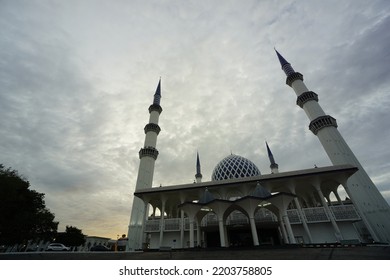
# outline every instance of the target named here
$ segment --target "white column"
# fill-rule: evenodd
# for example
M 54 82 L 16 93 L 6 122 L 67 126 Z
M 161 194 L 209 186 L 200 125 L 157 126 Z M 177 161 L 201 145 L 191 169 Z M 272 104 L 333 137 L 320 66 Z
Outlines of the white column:
M 309 194 L 311 199 L 312 205 L 313 207 L 317 207 L 317 201 L 315 197 L 313 192 L 310 192 Z
M 164 218 L 165 208 L 166 200 L 164 199 L 162 199 L 162 205 L 160 221 L 160 234 L 159 247 L 161 247 L 163 243 L 164 226 Z
M 292 244 L 296 244 L 295 238 L 292 229 L 291 224 L 290 224 L 286 210 L 283 210 L 282 216 L 286 227 L 289 239 L 289 243 Z
M 145 225 L 148 214 L 148 202 L 146 201 L 144 201 L 145 206 L 144 207 L 144 216 L 142 224 L 142 228 L 140 236 L 140 241 L 141 249 L 143 249 L 143 246 L 142 246 L 145 240 Z
M 201 231 L 200 222 L 201 221 L 197 220 L 197 246 L 200 247 L 201 243 Z
M 301 218 L 302 224 L 307 235 L 310 243 L 313 243 L 312 237 L 303 212 L 301 206 L 297 197 L 295 197 L 294 200 L 294 202 L 297 208 L 299 214 Z
M 250 217 L 249 218 L 251 229 L 252 237 L 253 241 L 253 245 L 255 246 L 259 246 L 259 243 L 257 231 L 254 217 L 252 216 Z
M 341 206 L 342 204 L 343 206 L 343 203 L 337 191 L 337 189 L 333 191 L 333 192 L 336 197 L 336 198 Z
M 298 211 L 299 216 L 300 216 L 302 224 L 304 228 L 305 232 L 309 239 L 309 243 L 313 243 L 312 238 L 308 225 L 307 225 L 305 217 L 300 204 L 299 200 L 297 196 L 294 197 L 294 202 L 296 207 Z M 296 195 L 296 188 L 295 183 L 291 182 L 289 184 L 289 190 L 290 190 L 292 194 Z M 295 241 L 295 238 L 294 239 Z
M 154 220 L 155 218 L 156 210 L 156 206 L 153 205 L 153 213 L 152 214 Z
M 219 227 L 220 239 L 220 243 L 221 247 L 226 247 L 225 232 L 223 218 L 218 217 Z
M 225 243 L 226 247 L 229 247 L 229 243 L 230 244 L 228 235 L 227 228 L 226 224 L 224 225 L 224 229 Z
M 319 184 L 320 183 L 315 183 L 314 185 L 320 198 L 322 205 L 327 213 L 328 215 L 335 232 L 335 234 L 337 241 L 339 241 L 343 239 L 341 232 L 330 210 L 328 205 L 325 200 Z
M 190 233 L 189 231 L 190 237 L 190 248 L 194 248 L 194 219 L 191 217 L 189 217 Z
M 278 216 L 279 222 L 279 226 L 282 232 L 282 235 L 285 243 L 288 244 L 289 244 L 289 241 L 287 236 L 286 229 L 284 225 L 284 222 L 281 214 L 280 211 Z
M 184 221 L 184 212 L 185 211 L 181 210 L 181 221 L 180 236 L 180 244 L 181 248 L 184 248 L 184 230 L 185 226 Z
M 323 197 L 326 198 L 326 203 L 327 201 L 328 206 L 332 206 L 332 203 L 330 197 L 330 193 L 327 195 Z

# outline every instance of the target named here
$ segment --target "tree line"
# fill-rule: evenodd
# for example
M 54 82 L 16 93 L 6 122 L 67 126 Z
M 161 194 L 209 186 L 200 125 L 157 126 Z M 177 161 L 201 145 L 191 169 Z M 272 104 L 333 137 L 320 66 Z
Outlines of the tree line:
M 45 194 L 36 191 L 30 188 L 30 182 L 16 170 L 10 168 L 6 168 L 3 164 L 0 164 L 0 246 L 11 246 L 15 244 L 27 244 L 28 241 L 54 241 L 69 246 L 79 246 L 85 244 L 85 236 L 80 229 L 72 226 L 66 226 L 66 232 L 58 232 L 58 226 L 59 222 L 55 220 L 55 216 L 46 206 L 44 198 Z

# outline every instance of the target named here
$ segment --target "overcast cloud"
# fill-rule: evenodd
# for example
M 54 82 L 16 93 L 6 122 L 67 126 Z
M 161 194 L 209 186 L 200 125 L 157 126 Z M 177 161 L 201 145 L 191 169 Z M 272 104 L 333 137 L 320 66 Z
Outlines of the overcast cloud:
M 341 1 L 262 1 L 254 0 L 232 1 L 120 1 L 87 0 L 81 1 L 44 1 L 0 0 L 0 163 L 17 170 L 29 179 L 33 189 L 46 194 L 47 205 L 60 223 L 60 231 L 67 225 L 78 226 L 86 234 L 116 238 L 117 234 L 127 233 L 132 200 L 139 163 L 138 154 L 145 137 L 143 129 L 149 118 L 148 110 L 160 76 L 162 80 L 162 111 L 157 148 L 160 153 L 155 169 L 154 186 L 194 182 L 196 151 L 200 153 L 204 181 L 209 180 L 214 166 L 231 152 L 251 159 L 265 175 L 270 172 L 264 141 L 268 141 L 281 172 L 331 164 L 318 140 L 308 129 L 309 122 L 303 110 L 297 106 L 295 92 L 285 84 L 285 78 L 274 52 L 275 46 L 296 70 L 304 75 L 306 85 L 318 94 L 320 104 L 326 113 L 336 118 L 341 133 L 386 199 L 390 202 L 390 128 L 390 11 L 388 1 L 359 0 Z

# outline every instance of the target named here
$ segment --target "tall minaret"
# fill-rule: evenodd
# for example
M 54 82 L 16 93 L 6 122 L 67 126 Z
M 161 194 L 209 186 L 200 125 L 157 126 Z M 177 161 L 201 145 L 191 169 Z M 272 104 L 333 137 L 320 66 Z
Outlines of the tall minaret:
M 149 122 L 144 128 L 145 134 L 145 138 L 144 147 L 140 149 L 139 154 L 140 162 L 135 190 L 139 190 L 152 187 L 155 162 L 159 153 L 157 149 L 156 150 L 157 137 L 161 129 L 158 124 L 159 119 L 162 109 L 160 105 L 161 93 L 161 78 L 154 95 L 153 103 L 149 108 L 150 117 Z M 147 205 L 139 198 L 134 196 L 128 233 L 128 246 L 127 250 L 131 250 L 131 251 L 142 248 L 143 238 L 143 227 L 146 219 Z
M 325 113 L 318 103 L 318 95 L 307 88 L 303 81 L 303 76 L 300 72 L 295 72 L 291 65 L 275 50 L 279 59 L 281 66 L 287 77 L 286 84 L 293 88 L 297 96 L 297 105 L 301 107 L 305 112 L 310 120 L 309 129 L 317 136 L 331 161 L 334 165 L 349 164 L 356 166 L 359 170 L 349 178 L 346 184 L 343 184 L 347 193 L 352 200 L 367 228 L 376 242 L 390 242 L 390 207 L 359 162 L 341 135 L 337 128 L 337 123 L 335 118 Z
M 272 153 L 269 147 L 267 142 L 266 141 L 266 146 L 268 154 L 269 159 L 271 164 L 270 165 L 271 173 L 275 174 L 279 173 L 278 168 L 278 164 L 276 164 Z
M 196 168 L 196 173 L 197 171 L 196 175 L 195 173 L 196 183 L 201 183 L 202 179 L 201 168 L 199 157 L 199 153 L 197 151 L 197 157 Z

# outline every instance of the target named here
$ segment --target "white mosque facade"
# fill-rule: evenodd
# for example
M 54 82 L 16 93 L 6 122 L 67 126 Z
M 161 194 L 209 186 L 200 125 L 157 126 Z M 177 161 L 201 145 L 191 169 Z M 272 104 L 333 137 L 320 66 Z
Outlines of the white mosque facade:
M 368 243 L 373 242 L 390 243 L 390 207 L 366 173 L 338 131 L 336 121 L 333 117 L 326 115 L 318 103 L 318 94 L 308 90 L 303 82 L 303 75 L 294 71 L 291 65 L 276 51 L 283 70 L 287 77 L 286 84 L 293 88 L 297 96 L 297 104 L 305 111 L 310 121 L 309 129 L 318 137 L 333 165 L 331 166 L 284 172 L 280 172 L 267 142 L 266 147 L 271 165 L 269 174 L 262 174 L 253 162 L 238 155 L 231 154 L 220 161 L 215 167 L 210 181 L 202 182 L 201 163 L 197 153 L 195 182 L 190 184 L 156 187 L 152 186 L 155 160 L 159 157 L 156 145 L 160 129 L 158 122 L 162 109 L 160 105 L 161 93 L 161 79 L 158 85 L 153 102 L 149 109 L 150 117 L 149 122 L 145 127 L 145 146 L 139 151 L 140 163 L 129 226 L 127 250 L 154 249 L 165 248 L 226 247 L 295 244 L 348 243 Z M 342 200 L 339 194 L 340 190 L 345 191 L 350 199 Z

